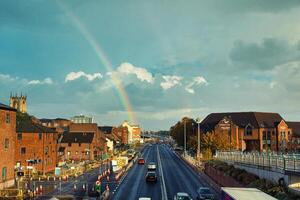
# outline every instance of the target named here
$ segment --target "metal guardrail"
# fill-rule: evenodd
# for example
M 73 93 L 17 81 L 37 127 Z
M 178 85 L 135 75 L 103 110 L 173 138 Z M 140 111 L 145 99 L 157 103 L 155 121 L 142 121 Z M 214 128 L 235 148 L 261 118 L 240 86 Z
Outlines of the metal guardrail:
M 216 157 L 218 159 L 224 161 L 229 161 L 244 164 L 260 167 L 263 167 L 271 171 L 275 171 L 283 173 L 287 172 L 285 171 L 292 172 L 299 172 L 300 174 L 300 159 L 299 155 L 288 155 L 290 154 L 282 155 L 275 154 L 259 153 L 252 153 L 232 152 L 217 152 Z

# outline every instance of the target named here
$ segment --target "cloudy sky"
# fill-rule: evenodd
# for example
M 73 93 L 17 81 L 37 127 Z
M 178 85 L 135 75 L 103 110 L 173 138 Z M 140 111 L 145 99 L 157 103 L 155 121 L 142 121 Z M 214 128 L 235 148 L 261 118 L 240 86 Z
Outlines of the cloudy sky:
M 40 118 L 70 117 L 79 114 L 92 115 L 100 125 L 117 125 L 128 118 L 128 104 L 123 95 L 127 95 L 137 123 L 147 130 L 167 129 L 183 116 L 204 117 L 211 112 L 236 111 L 264 111 L 279 112 L 286 120 L 300 120 L 300 1 L 296 0 L 233 0 L 229 1 L 211 0 L 207 1 L 195 0 L 121 0 L 117 1 L 95 0 L 52 1 L 32 0 L 21 1 L 5 0 L 0 2 L 0 102 L 8 104 L 10 92 L 26 93 L 28 97 L 28 112 Z

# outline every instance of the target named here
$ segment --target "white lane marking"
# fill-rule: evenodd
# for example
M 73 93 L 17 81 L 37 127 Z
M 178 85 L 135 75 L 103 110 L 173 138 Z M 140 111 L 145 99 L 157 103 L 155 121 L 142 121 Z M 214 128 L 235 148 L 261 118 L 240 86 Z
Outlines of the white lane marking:
M 157 153 L 158 165 L 161 176 L 160 187 L 161 185 L 162 196 L 162 200 L 167 200 L 167 193 L 165 183 L 164 176 L 162 168 L 161 160 L 158 145 L 157 148 Z

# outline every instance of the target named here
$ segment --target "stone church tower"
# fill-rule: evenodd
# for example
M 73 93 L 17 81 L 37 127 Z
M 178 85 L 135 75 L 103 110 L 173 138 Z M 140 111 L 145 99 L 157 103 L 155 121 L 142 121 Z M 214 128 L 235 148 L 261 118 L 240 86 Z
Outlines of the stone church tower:
M 16 94 L 15 96 L 11 94 L 10 97 L 10 107 L 12 107 L 23 113 L 26 113 L 27 111 L 26 101 L 27 97 L 25 94 L 25 96 L 21 94 L 21 96 L 19 96 Z

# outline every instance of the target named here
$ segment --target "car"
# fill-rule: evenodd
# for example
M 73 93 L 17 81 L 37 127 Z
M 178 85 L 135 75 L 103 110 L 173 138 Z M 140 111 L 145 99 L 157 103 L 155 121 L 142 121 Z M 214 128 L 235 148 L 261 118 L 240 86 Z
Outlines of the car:
M 157 182 L 157 179 L 156 172 L 152 171 L 148 172 L 147 172 L 145 179 L 146 179 L 146 182 Z
M 192 200 L 192 199 L 188 194 L 183 192 L 181 192 L 177 193 L 174 197 L 174 200 Z
M 156 164 L 153 162 L 149 162 L 148 167 L 147 165 L 148 171 L 154 170 L 155 172 L 156 168 Z
M 144 158 L 139 158 L 138 160 L 138 164 L 143 165 L 145 164 L 145 162 Z
M 207 200 L 205 199 L 213 200 L 215 196 L 214 195 L 211 190 L 207 187 L 200 187 L 197 191 L 197 200 Z

